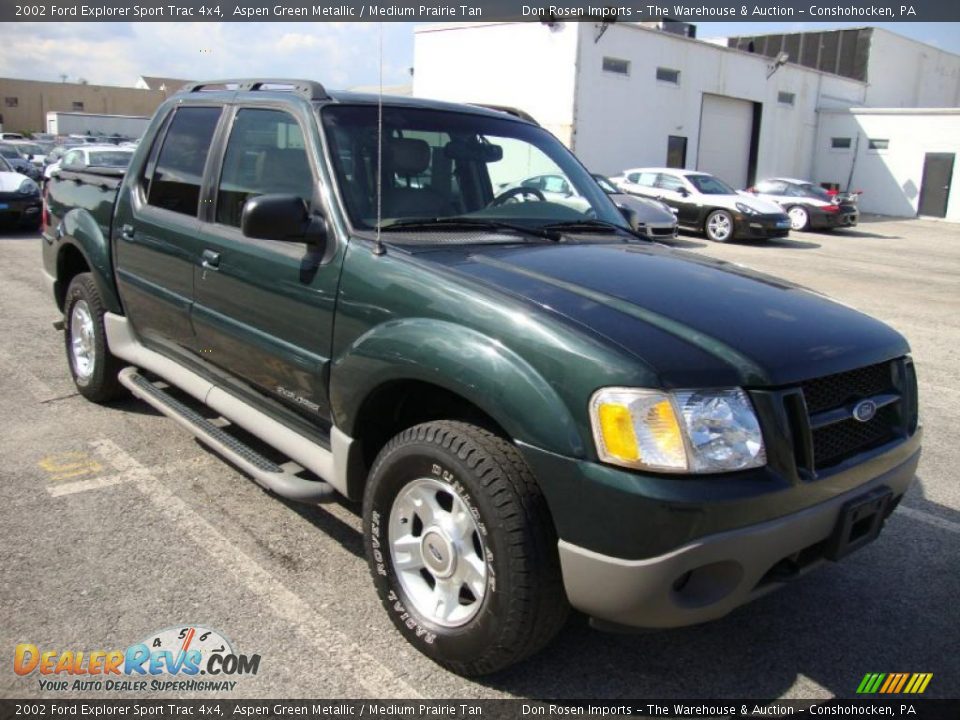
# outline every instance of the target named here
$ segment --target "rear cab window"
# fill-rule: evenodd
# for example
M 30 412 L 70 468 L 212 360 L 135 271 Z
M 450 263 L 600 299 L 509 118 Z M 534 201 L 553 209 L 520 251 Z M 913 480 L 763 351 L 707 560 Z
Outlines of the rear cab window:
M 200 193 L 207 158 L 222 111 L 220 107 L 181 107 L 175 111 L 159 150 L 155 147 L 151 154 L 156 154 L 156 160 L 148 163 L 144 179 L 144 187 L 148 205 L 193 217 L 197 216 Z

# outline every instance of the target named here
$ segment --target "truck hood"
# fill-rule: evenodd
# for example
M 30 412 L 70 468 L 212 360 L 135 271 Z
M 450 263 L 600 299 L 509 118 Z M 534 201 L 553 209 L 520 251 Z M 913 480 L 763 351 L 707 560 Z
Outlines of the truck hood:
M 415 255 L 529 302 L 625 349 L 655 371 L 664 387 L 696 387 L 724 385 L 779 386 L 887 360 L 910 352 L 906 339 L 886 325 L 847 306 L 799 286 L 738 265 L 656 245 L 606 243 L 539 246 L 467 246 L 424 249 Z

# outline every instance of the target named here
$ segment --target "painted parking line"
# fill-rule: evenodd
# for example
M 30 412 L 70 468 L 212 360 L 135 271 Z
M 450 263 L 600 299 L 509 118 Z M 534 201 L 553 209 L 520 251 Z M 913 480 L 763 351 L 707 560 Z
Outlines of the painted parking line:
M 50 486 L 46 488 L 49 495 L 54 498 L 109 487 L 142 479 L 146 479 L 146 474 L 139 472 L 131 471 L 91 479 Z
M 314 607 L 280 583 L 277 579 L 230 541 L 225 536 L 162 483 L 154 472 L 146 468 L 110 439 L 100 439 L 91 443 L 97 455 L 118 474 L 126 476 L 136 473 L 138 477 L 129 485 L 141 493 L 154 507 L 156 511 L 176 524 L 184 531 L 181 537 L 188 538 L 226 572 L 238 580 L 304 639 L 328 657 L 337 670 L 347 674 L 359 691 L 371 698 L 418 698 L 422 696 L 414 688 L 369 654 L 353 639 L 341 631 L 327 618 L 315 611 Z

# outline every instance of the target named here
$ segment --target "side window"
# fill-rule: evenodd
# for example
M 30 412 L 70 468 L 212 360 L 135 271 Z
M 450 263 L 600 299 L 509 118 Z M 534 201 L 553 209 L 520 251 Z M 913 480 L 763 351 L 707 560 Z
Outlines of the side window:
M 80 151 L 71 151 L 65 155 L 61 163 L 61 167 L 68 170 L 75 169 L 80 169 L 83 165 Z
M 216 222 L 236 227 L 240 227 L 243 208 L 249 198 L 266 194 L 284 194 L 298 196 L 309 204 L 313 196 L 314 183 L 300 126 L 292 115 L 284 111 L 268 109 L 240 109 L 236 115 L 226 148 L 217 194 Z
M 631 173 L 626 176 L 627 181 L 635 184 L 639 182 L 640 177 L 640 173 Z
M 201 107 L 184 107 L 177 110 L 171 122 L 159 153 L 148 191 L 148 204 L 187 215 L 197 216 L 200 190 L 205 165 L 210 146 L 221 112 L 221 108 Z
M 638 178 L 637 183 L 645 187 L 651 187 L 651 188 L 656 186 L 657 175 L 656 173 L 644 172 L 645 173 L 640 173 Z
M 783 195 L 787 193 L 787 186 L 784 182 L 768 181 L 762 181 L 755 186 L 756 192 L 761 194 L 778 195 Z
M 570 187 L 568 182 L 562 177 L 554 175 L 544 177 L 543 189 L 549 192 L 565 194 L 570 192 Z
M 657 186 L 663 189 L 674 192 L 679 192 L 685 189 L 685 187 L 681 180 L 675 176 L 664 174 L 660 174 L 658 179 Z

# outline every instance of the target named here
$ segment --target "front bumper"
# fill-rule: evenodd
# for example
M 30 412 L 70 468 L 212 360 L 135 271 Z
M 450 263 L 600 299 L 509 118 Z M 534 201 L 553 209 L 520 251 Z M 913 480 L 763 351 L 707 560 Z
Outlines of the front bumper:
M 674 239 L 678 236 L 678 227 L 675 221 L 671 223 L 646 223 L 642 224 L 638 227 L 638 231 L 655 240 Z
M 837 526 L 843 506 L 851 500 L 878 488 L 889 488 L 894 496 L 887 511 L 894 509 L 913 479 L 920 454 L 918 449 L 910 458 L 867 483 L 824 502 L 776 519 L 700 538 L 664 554 L 640 560 L 627 560 L 598 553 L 562 540 L 558 544 L 566 593 L 572 605 L 593 618 L 620 626 L 662 628 L 697 624 L 724 616 L 740 605 L 784 584 L 788 579 L 822 563 L 828 542 Z
M 6 225 L 35 223 L 39 221 L 42 205 L 40 198 L 36 196 L 26 196 L 16 193 L 1 193 L 0 198 L 0 224 Z
M 785 214 L 754 215 L 736 214 L 734 218 L 734 236 L 743 239 L 760 239 L 785 237 L 789 235 L 790 227 L 789 217 Z

